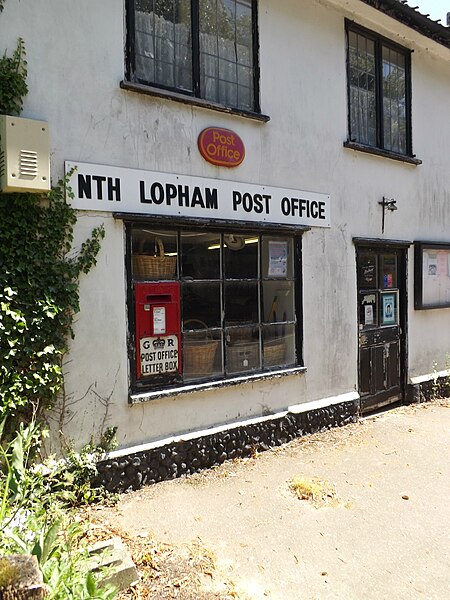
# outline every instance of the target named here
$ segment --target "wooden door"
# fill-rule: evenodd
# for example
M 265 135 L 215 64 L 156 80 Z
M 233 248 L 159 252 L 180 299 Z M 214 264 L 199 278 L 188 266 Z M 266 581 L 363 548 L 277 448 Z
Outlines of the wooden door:
M 402 400 L 404 392 L 403 375 L 405 371 L 405 362 L 406 300 L 406 251 L 402 249 L 383 247 L 378 248 L 357 247 L 357 265 L 359 337 L 359 387 L 361 412 L 368 412 L 382 406 Z

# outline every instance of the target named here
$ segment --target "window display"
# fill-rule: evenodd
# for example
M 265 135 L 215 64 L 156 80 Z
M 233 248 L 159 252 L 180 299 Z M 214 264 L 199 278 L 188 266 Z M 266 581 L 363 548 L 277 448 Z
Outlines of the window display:
M 178 372 L 155 368 L 150 372 L 138 369 L 136 383 L 141 387 L 219 378 L 283 367 L 298 365 L 296 335 L 298 324 L 297 317 L 295 265 L 296 246 L 293 236 L 232 232 L 216 232 L 152 229 L 135 225 L 131 227 L 131 249 L 132 285 L 135 291 L 146 285 L 144 296 L 152 301 L 152 282 L 173 281 L 180 289 L 180 352 Z M 157 346 L 160 328 L 162 310 L 156 306 L 151 308 L 157 328 L 153 333 Z M 137 339 L 135 346 L 139 352 L 140 345 Z

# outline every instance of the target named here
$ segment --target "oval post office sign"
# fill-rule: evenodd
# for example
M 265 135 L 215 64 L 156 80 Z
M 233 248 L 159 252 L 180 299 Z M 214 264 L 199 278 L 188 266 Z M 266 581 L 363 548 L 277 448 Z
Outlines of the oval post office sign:
M 245 148 L 242 139 L 234 132 L 230 130 L 222 128 L 207 128 L 202 131 L 198 138 L 198 144 L 199 150 L 204 159 L 214 165 L 218 166 L 222 166 L 230 168 L 239 166 L 245 158 Z

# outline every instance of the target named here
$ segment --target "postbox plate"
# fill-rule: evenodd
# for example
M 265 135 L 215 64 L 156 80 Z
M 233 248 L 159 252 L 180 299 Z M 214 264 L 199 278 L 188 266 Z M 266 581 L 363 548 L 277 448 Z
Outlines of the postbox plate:
M 162 375 L 177 372 L 179 367 L 179 343 L 177 335 L 170 335 L 162 337 L 148 337 L 140 339 L 140 367 L 141 375 L 145 377 L 153 375 Z

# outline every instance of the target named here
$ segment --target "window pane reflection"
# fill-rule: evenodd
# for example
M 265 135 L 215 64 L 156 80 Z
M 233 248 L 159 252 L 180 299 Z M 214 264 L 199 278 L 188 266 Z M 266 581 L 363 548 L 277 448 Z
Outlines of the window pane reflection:
M 189 283 L 184 282 L 182 286 L 183 318 L 184 329 L 196 329 L 201 328 L 203 323 L 205 327 L 221 327 L 221 321 L 220 283 L 199 283 L 195 282 Z
M 258 267 L 259 245 L 259 238 L 255 236 L 236 234 L 224 234 L 224 256 L 225 272 L 224 274 L 227 279 L 254 279 L 258 277 L 259 271 Z
M 182 275 L 183 279 L 220 279 L 220 234 L 196 233 L 182 233 L 181 236 Z
M 225 282 L 225 323 L 229 325 L 241 323 L 257 323 L 259 320 L 258 282 Z

